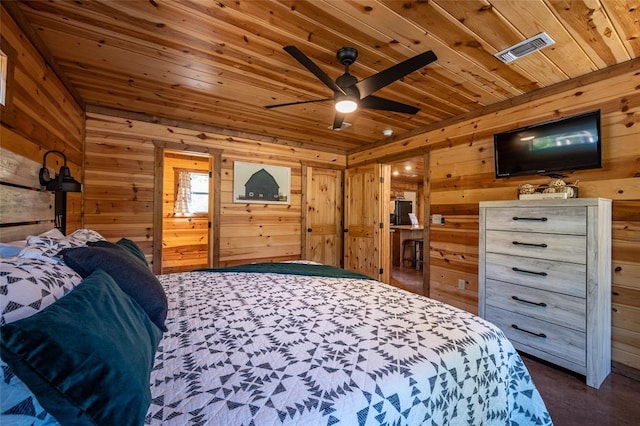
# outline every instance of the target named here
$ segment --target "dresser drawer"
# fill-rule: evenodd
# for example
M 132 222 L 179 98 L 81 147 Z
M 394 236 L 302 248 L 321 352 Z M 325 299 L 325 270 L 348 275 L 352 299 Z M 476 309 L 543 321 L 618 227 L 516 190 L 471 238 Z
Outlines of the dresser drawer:
M 523 286 L 491 280 L 487 280 L 486 291 L 487 305 L 514 312 L 548 322 L 567 327 L 584 332 L 586 328 L 586 318 L 585 314 L 586 304 L 585 299 Z
M 510 340 L 536 349 L 549 354 L 555 357 L 564 359 L 579 366 L 586 366 L 586 334 L 582 332 L 515 313 L 488 305 L 485 319 L 495 324 L 503 331 Z
M 561 234 L 586 235 L 586 226 L 587 212 L 586 208 L 564 207 L 560 206 L 556 207 L 535 207 L 515 207 L 493 208 L 487 209 L 485 221 L 486 229 Z
M 582 298 L 586 298 L 586 264 L 581 264 L 538 259 L 495 253 L 486 253 L 486 279 L 492 279 L 560 293 Z
M 509 254 L 517 256 L 584 264 L 586 263 L 586 237 L 575 235 L 559 235 L 539 233 L 530 233 L 524 232 L 491 230 L 486 232 L 486 252 Z

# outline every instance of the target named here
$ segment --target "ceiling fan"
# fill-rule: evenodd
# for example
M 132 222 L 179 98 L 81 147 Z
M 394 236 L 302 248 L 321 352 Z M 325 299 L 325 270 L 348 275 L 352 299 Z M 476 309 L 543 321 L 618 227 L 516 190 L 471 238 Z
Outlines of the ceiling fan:
M 292 56 L 334 92 L 334 97 L 328 98 L 269 105 L 265 108 L 273 108 L 308 103 L 323 102 L 333 100 L 335 101 L 336 112 L 332 129 L 337 130 L 341 129 L 346 114 L 352 112 L 359 107 L 364 108 L 382 110 L 412 114 L 416 114 L 420 110 L 414 106 L 372 95 L 378 90 L 403 77 L 437 60 L 436 56 L 431 50 L 413 57 L 359 81 L 349 73 L 349 66 L 354 63 L 358 55 L 357 49 L 350 47 L 342 47 L 336 54 L 338 61 L 345 66 L 345 72 L 334 81 L 310 59 L 295 46 L 285 46 L 283 49 Z

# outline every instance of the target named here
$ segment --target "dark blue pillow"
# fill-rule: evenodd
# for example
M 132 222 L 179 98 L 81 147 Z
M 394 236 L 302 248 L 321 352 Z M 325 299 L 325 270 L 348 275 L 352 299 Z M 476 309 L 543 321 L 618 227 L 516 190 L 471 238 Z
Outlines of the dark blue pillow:
M 156 351 L 162 334 L 135 301 L 125 294 L 108 274 L 98 269 L 66 296 L 38 313 L 6 325 L 0 328 L 1 357 L 34 394 L 39 402 L 61 425 L 142 425 L 151 402 L 150 375 Z
M 114 244 L 114 243 L 104 240 L 88 242 L 86 246 L 97 247 L 111 248 L 116 249 L 123 250 L 132 255 L 134 258 L 139 260 L 144 263 L 145 266 L 149 267 L 149 265 L 144 254 L 137 244 L 130 240 L 125 238 L 121 238 L 118 242 Z
M 151 320 L 163 331 L 167 331 L 165 324 L 168 308 L 167 297 L 161 284 L 149 268 L 143 265 L 140 261 L 124 250 L 116 250 L 112 248 L 98 247 L 80 247 L 61 250 L 60 254 L 65 263 L 83 277 L 89 276 L 94 270 L 101 268 L 111 276 L 125 293 L 134 299 L 148 315 Z
M 118 246 L 123 248 L 140 260 L 148 267 L 149 265 L 145 255 L 141 248 L 133 241 L 126 238 L 122 238 L 115 244 Z

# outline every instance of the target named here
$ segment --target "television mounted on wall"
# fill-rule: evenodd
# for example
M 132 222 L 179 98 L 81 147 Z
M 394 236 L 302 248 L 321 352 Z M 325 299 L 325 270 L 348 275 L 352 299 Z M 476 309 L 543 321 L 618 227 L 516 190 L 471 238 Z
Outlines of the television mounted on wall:
M 564 173 L 578 170 L 602 168 L 601 151 L 601 137 L 600 110 L 589 112 L 494 134 L 494 146 L 495 172 L 496 178 L 530 175 L 544 175 L 554 177 L 563 177 Z

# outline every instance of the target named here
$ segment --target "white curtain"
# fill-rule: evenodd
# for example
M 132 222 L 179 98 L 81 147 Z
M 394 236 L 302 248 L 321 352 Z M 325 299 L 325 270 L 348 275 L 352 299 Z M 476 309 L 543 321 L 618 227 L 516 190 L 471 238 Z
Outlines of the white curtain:
M 186 215 L 190 213 L 189 208 L 191 193 L 191 184 L 190 173 L 186 171 L 180 171 L 179 174 L 177 191 L 174 209 L 174 214 L 179 215 Z

